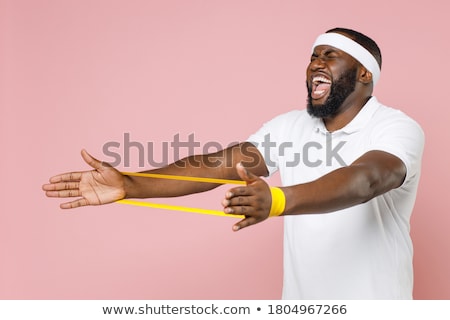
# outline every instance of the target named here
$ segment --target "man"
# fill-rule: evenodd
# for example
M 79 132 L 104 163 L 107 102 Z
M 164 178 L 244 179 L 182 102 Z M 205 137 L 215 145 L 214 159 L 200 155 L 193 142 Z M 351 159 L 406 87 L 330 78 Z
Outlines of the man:
M 222 202 L 226 214 L 241 214 L 246 217 L 232 227 L 235 231 L 263 221 L 270 216 L 285 215 L 283 299 L 412 299 L 412 245 L 409 233 L 409 223 L 419 181 L 424 135 L 419 125 L 401 112 L 382 105 L 372 96 L 373 88 L 380 75 L 381 53 L 375 42 L 361 33 L 349 29 L 335 28 L 319 36 L 314 45 L 310 63 L 307 68 L 308 105 L 306 110 L 288 112 L 271 120 L 245 142 L 213 154 L 191 156 L 165 167 L 149 171 L 153 173 L 229 179 L 244 179 L 248 184 L 228 190 Z M 67 173 L 53 177 L 43 188 L 49 197 L 79 197 L 60 206 L 66 208 L 109 203 L 124 198 L 172 197 L 206 191 L 216 187 L 214 183 L 169 180 L 127 176 L 91 157 L 85 150 L 81 155 L 95 170 Z M 283 188 L 271 188 L 259 177 L 271 174 L 280 170 Z

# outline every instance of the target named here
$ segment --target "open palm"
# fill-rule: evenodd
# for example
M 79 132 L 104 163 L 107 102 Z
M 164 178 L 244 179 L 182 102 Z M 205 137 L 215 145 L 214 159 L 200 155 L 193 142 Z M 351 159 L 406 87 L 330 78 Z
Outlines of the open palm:
M 109 165 L 101 162 L 90 155 L 83 149 L 81 153 L 83 158 L 94 170 L 79 172 L 71 172 L 58 175 L 50 178 L 50 183 L 43 185 L 43 189 L 48 197 L 57 197 L 61 198 L 70 197 L 77 197 L 78 199 L 61 204 L 61 208 L 66 209 L 89 205 L 99 205 L 113 202 L 125 198 L 125 192 L 124 184 L 125 178 L 120 172 Z

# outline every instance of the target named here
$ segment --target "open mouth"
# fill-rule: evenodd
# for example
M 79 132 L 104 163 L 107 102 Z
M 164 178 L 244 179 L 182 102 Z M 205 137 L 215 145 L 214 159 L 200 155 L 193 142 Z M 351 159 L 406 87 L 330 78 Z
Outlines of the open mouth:
M 322 75 L 317 75 L 312 78 L 312 86 L 311 95 L 312 99 L 316 99 L 314 100 L 320 99 L 326 95 L 329 91 L 332 83 L 330 79 Z

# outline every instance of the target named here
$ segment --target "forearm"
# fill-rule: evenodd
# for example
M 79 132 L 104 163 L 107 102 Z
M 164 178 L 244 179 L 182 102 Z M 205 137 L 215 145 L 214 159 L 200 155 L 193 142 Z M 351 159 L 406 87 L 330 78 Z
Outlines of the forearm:
M 218 184 L 199 182 L 155 178 L 135 176 L 126 176 L 126 198 L 147 198 L 174 197 L 207 191 L 219 186 Z M 195 162 L 200 163 L 205 162 L 201 160 L 205 156 L 193 156 L 181 160 L 166 167 L 142 172 L 144 173 L 199 177 L 217 178 L 226 179 L 220 169 L 206 166 L 192 166 L 191 164 Z M 231 177 L 226 178 L 231 180 Z
M 235 168 L 238 162 L 246 163 L 256 174 L 265 174 L 265 166 L 263 171 L 259 158 L 260 154 L 247 143 L 243 143 L 224 150 L 219 151 L 215 153 L 204 155 L 198 155 L 187 157 L 165 167 L 143 172 L 146 173 L 198 177 L 222 179 L 240 179 Z M 221 184 L 212 183 L 185 181 L 132 176 L 126 176 L 125 180 L 126 198 L 147 198 L 174 197 L 207 191 L 217 187 Z

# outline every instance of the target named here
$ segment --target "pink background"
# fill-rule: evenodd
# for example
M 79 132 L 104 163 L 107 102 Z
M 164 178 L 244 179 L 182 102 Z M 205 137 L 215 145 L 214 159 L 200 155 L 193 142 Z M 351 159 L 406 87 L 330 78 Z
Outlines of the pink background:
M 99 159 L 113 161 L 103 154 L 102 147 L 108 141 L 122 142 L 127 131 L 133 141 L 154 142 L 158 152 L 163 141 L 171 141 L 177 132 L 184 141 L 192 132 L 199 142 L 217 141 L 224 146 L 233 141 L 244 139 L 265 121 L 282 112 L 305 107 L 305 72 L 312 42 L 319 33 L 336 26 L 350 27 L 368 34 L 378 42 L 384 55 L 383 72 L 374 94 L 384 103 L 403 110 L 421 123 L 427 136 L 421 184 L 412 222 L 412 234 L 415 246 L 415 299 L 450 299 L 450 260 L 448 200 L 449 196 L 448 137 L 449 104 L 446 98 L 450 65 L 448 40 L 450 3 L 446 1 L 380 1 L 372 3 L 351 0 L 310 2 L 306 1 L 116 1 L 2 0 L 0 4 L 0 122 L 2 153 L 0 159 L 1 183 L 0 226 L 0 299 L 279 299 L 282 282 L 282 219 L 274 219 L 237 233 L 230 231 L 234 219 L 134 207 L 116 204 L 65 211 L 59 209 L 60 200 L 46 198 L 40 188 L 51 175 L 67 171 L 87 169 L 78 152 L 84 147 Z M 164 202 L 218 209 L 226 186 L 209 193 Z M 137 156 L 128 168 L 118 165 L 121 170 L 139 170 Z M 269 183 L 278 184 L 277 176 Z

